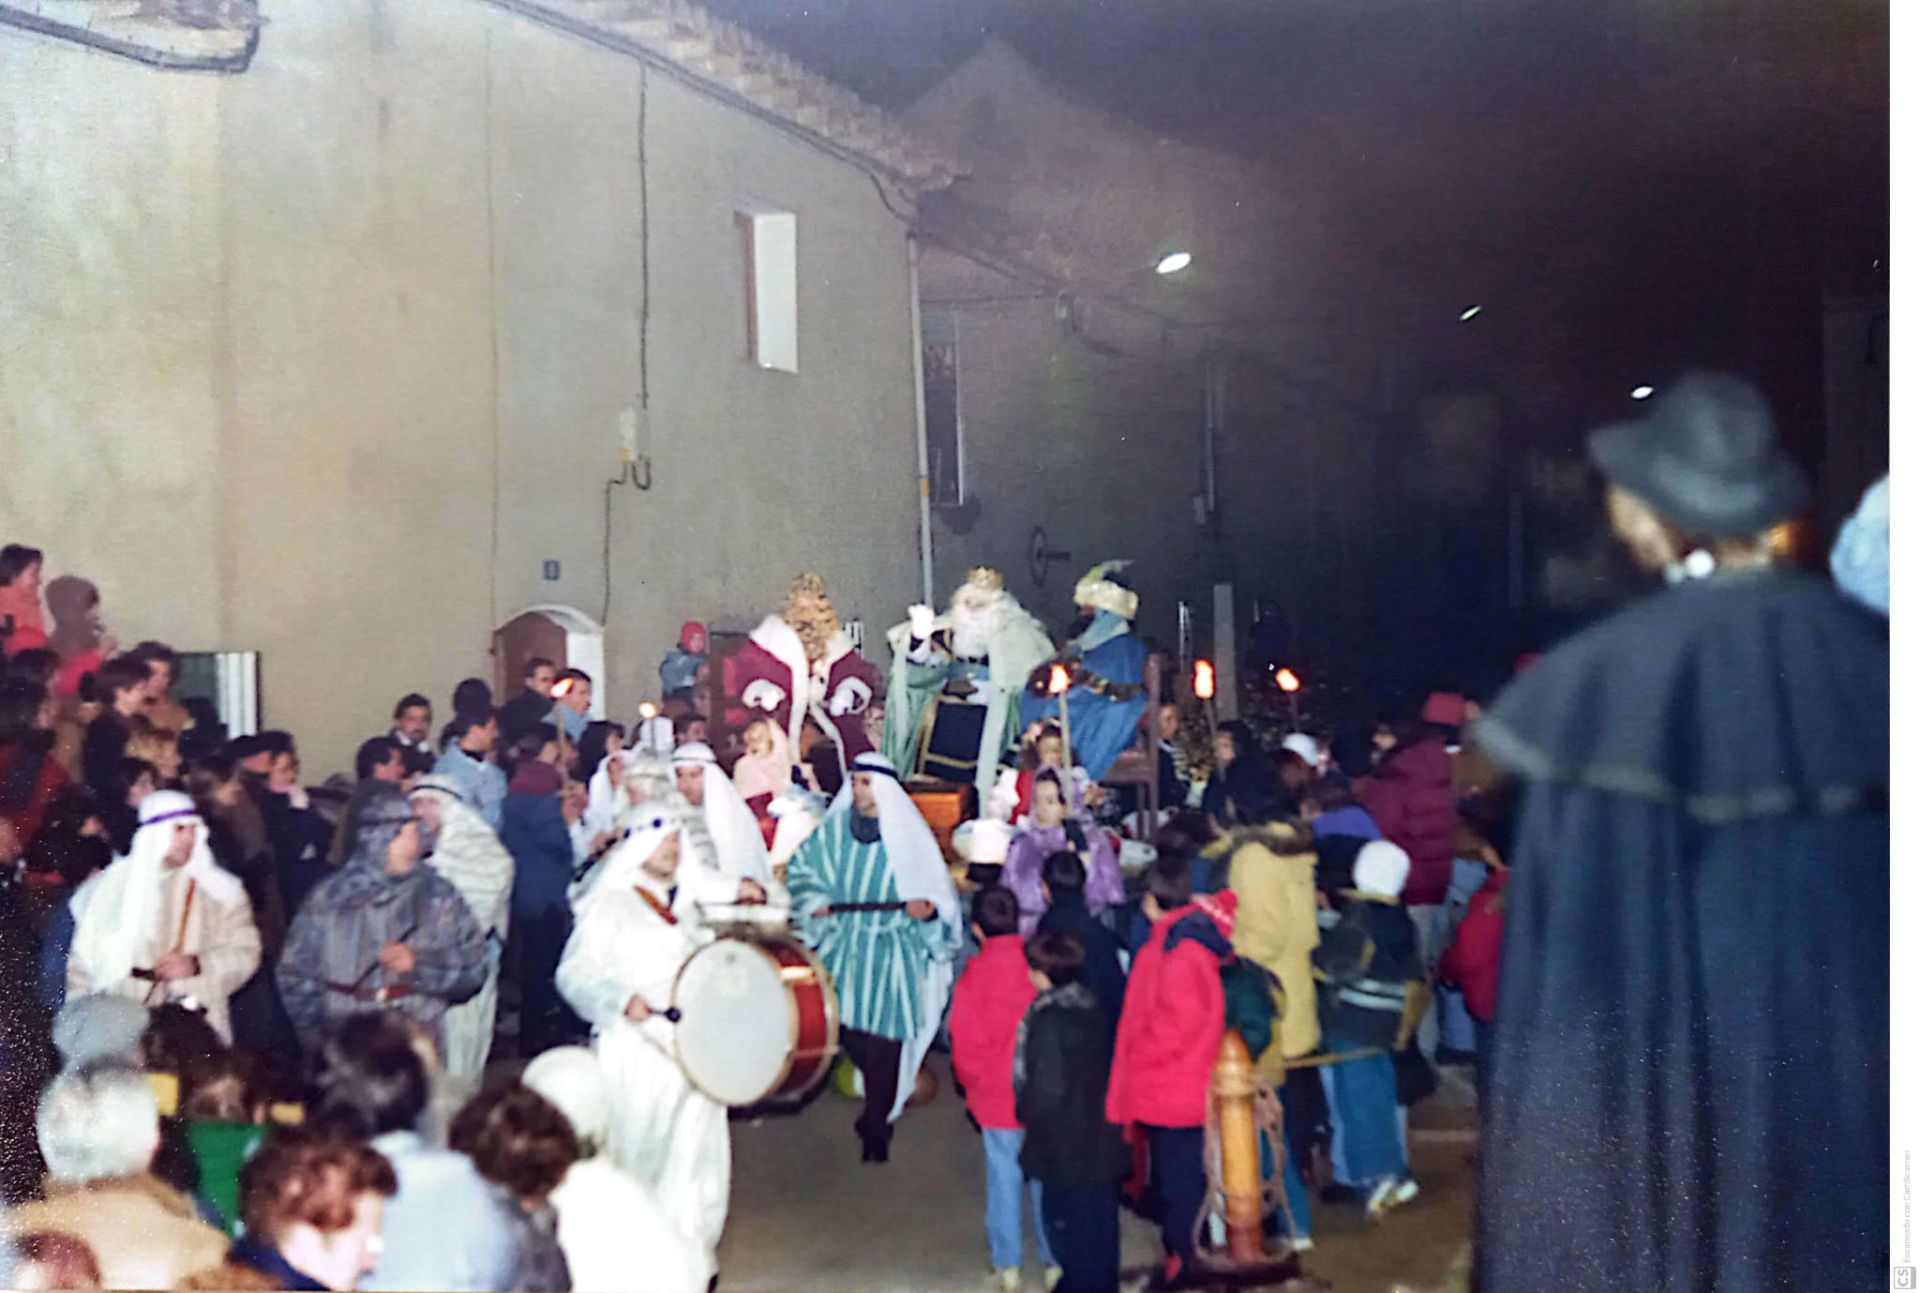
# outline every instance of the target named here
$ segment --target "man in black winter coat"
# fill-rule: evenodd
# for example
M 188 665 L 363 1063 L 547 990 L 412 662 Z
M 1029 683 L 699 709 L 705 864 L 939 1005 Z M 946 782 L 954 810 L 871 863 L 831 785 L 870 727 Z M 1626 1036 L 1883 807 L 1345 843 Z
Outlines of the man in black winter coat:
M 1043 1217 L 1050 1247 L 1062 1271 L 1055 1293 L 1108 1293 L 1117 1287 L 1119 1254 L 1118 1187 L 1130 1164 L 1121 1130 L 1106 1120 L 1105 1110 L 1113 1044 L 1113 1024 L 1081 978 L 1086 952 L 1071 935 L 1041 932 L 1028 943 L 1027 956 L 1039 994 L 1019 1027 L 1014 1064 L 1015 1111 L 1026 1132 L 1020 1162 L 1027 1176 L 1041 1183 Z

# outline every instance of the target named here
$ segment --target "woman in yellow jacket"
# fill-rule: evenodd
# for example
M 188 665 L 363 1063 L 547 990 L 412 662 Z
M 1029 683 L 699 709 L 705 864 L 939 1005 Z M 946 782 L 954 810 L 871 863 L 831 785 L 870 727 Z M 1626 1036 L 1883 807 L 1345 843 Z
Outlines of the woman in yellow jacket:
M 1239 896 L 1239 908 L 1233 941 L 1236 952 L 1262 965 L 1278 979 L 1280 988 L 1276 995 L 1276 1026 L 1273 1041 L 1259 1059 L 1261 1074 L 1277 1083 L 1284 1075 L 1284 1062 L 1310 1053 L 1319 1047 L 1320 1032 L 1311 957 L 1320 940 L 1314 879 L 1315 854 L 1310 833 L 1289 823 L 1278 822 L 1236 829 L 1215 842 L 1206 853 L 1226 860 L 1226 886 Z
M 1318 1006 L 1311 956 L 1320 941 L 1314 880 L 1316 854 L 1310 832 L 1285 821 L 1235 828 L 1205 850 L 1217 865 L 1223 860 L 1226 884 L 1240 900 L 1232 942 L 1238 954 L 1263 966 L 1276 977 L 1274 1036 L 1255 1066 L 1264 1080 L 1278 1088 L 1287 1122 L 1288 1161 L 1285 1184 L 1296 1250 L 1310 1247 L 1308 1198 L 1302 1173 L 1324 1117 L 1324 1096 L 1314 1069 L 1298 1070 L 1304 1081 L 1290 1081 L 1286 1063 L 1316 1051 L 1320 1045 Z

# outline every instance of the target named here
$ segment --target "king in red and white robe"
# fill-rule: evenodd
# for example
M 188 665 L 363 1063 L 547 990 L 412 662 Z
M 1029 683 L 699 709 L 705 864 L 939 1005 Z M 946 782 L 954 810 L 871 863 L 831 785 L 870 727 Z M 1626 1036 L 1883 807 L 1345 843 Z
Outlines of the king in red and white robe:
M 834 634 L 821 661 L 809 662 L 798 633 L 780 615 L 770 615 L 749 635 L 749 641 L 733 658 L 733 679 L 738 703 L 753 715 L 766 714 L 785 729 L 791 749 L 800 749 L 802 727 L 808 717 L 836 744 L 842 771 L 858 756 L 874 749 L 866 731 L 865 717 L 881 687 L 880 671 L 857 652 L 843 628 Z

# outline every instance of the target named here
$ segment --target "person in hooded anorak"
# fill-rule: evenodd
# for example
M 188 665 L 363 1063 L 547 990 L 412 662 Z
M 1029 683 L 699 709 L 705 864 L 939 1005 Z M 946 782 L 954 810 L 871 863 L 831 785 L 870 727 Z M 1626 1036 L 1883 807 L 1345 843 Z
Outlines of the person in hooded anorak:
M 469 1000 L 482 989 L 490 969 L 486 934 L 454 884 L 423 863 L 419 823 L 406 795 L 395 785 L 373 793 L 363 807 L 352 853 L 346 864 L 313 890 L 294 919 L 276 976 L 284 1004 L 305 1049 L 316 1051 L 332 1023 L 368 1011 L 395 1012 L 428 1027 L 444 1053 L 443 1020 L 450 1006 Z

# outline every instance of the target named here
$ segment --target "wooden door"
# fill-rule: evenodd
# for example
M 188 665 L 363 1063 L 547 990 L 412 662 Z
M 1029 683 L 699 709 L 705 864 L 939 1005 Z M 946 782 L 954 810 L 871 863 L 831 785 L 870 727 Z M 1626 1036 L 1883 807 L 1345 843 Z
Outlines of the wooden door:
M 541 612 L 527 612 L 510 621 L 495 631 L 493 647 L 496 671 L 496 704 L 504 704 L 519 693 L 526 661 L 536 656 L 553 660 L 558 670 L 568 666 L 566 649 L 567 635 L 565 629 Z

